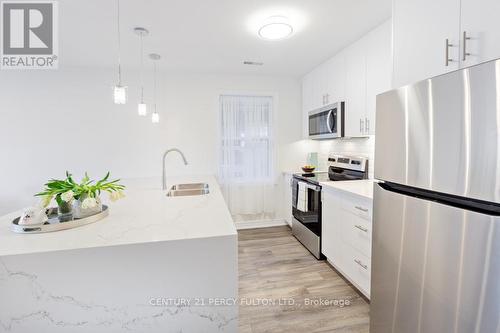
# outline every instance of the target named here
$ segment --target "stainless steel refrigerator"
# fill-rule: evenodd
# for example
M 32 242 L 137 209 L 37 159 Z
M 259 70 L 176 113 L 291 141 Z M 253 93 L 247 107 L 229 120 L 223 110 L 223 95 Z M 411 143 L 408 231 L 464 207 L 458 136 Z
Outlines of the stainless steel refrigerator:
M 429 79 L 382 94 L 377 97 L 375 176 L 381 182 L 374 187 L 374 205 L 370 327 L 370 333 L 428 333 L 473 332 L 500 333 L 500 61 L 493 61 Z

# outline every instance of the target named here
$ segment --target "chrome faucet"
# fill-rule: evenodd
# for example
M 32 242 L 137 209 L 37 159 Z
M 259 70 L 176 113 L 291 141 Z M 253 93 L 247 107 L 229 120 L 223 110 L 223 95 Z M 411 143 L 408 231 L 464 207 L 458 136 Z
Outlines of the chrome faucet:
M 184 165 L 188 165 L 188 163 L 184 155 L 180 150 L 176 148 L 174 148 L 167 150 L 163 155 L 163 161 L 162 166 L 163 164 L 162 179 L 162 189 L 165 190 L 166 190 L 166 179 L 165 170 L 166 172 L 165 163 L 166 157 L 170 152 L 174 151 L 179 153 L 183 159 Z

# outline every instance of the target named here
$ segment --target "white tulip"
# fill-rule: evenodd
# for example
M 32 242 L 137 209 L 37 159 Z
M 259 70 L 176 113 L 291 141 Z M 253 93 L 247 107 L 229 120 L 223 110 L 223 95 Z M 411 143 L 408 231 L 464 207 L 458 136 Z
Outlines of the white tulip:
M 81 206 L 82 209 L 86 209 L 93 208 L 97 206 L 97 202 L 95 198 L 87 197 L 89 198 L 85 198 L 82 203 Z
M 66 192 L 62 194 L 61 193 L 61 198 L 63 201 L 68 203 L 72 201 L 74 197 L 74 192 L 71 190 L 70 190 Z

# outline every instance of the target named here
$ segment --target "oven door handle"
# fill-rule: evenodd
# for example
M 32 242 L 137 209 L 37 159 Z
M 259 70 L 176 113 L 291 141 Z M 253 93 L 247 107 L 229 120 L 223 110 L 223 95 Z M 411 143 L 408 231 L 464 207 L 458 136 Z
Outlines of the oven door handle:
M 312 185 L 308 183 L 302 181 L 297 183 L 301 183 L 304 184 L 305 187 L 314 191 L 317 192 L 321 191 L 321 187 L 319 186 Z

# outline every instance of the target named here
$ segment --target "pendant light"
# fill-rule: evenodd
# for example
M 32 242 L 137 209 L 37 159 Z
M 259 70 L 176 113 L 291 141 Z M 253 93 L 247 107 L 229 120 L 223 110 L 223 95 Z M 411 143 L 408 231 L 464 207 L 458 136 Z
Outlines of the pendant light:
M 154 70 L 153 77 L 154 75 L 154 89 L 153 94 L 154 98 L 153 111 L 151 121 L 152 119 L 152 123 L 159 123 L 160 119 L 157 109 L 157 63 L 161 58 L 160 54 L 155 54 L 153 53 L 149 55 L 150 59 L 153 60 Z
M 114 91 L 114 104 L 126 104 L 127 100 L 127 87 L 122 85 L 121 68 L 121 45 L 120 22 L 120 0 L 117 0 L 117 24 L 118 46 L 118 82 L 116 86 L 115 84 Z
M 145 102 L 144 101 L 144 89 L 143 66 L 143 53 L 144 55 L 143 46 L 143 37 L 147 36 L 150 32 L 148 30 L 142 27 L 136 27 L 135 29 L 134 27 L 134 31 L 140 38 L 140 57 L 141 61 L 140 68 L 140 79 L 141 83 L 140 94 L 140 100 L 138 104 L 138 115 L 141 116 L 146 116 L 147 114 L 147 106 Z

